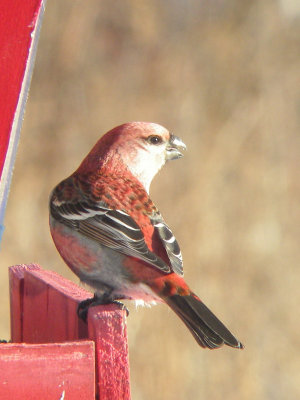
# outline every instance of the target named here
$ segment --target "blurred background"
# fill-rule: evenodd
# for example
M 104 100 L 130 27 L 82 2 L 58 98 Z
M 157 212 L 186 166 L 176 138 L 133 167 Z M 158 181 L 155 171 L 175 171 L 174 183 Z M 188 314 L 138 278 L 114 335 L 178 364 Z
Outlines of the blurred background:
M 48 0 L 18 152 L 5 221 L 6 228 L 1 246 L 1 276 L 0 339 L 9 338 L 8 265 L 36 262 L 46 269 L 54 270 L 78 283 L 60 258 L 51 240 L 48 227 L 48 196 L 54 186 L 73 171 L 100 136 L 113 127 L 126 121 L 140 120 L 160 123 L 184 140 L 188 147 L 184 158 L 166 166 L 153 183 L 151 195 L 180 242 L 185 264 L 185 277 L 195 291 L 245 345 L 245 351 L 224 348 L 213 351 L 201 349 L 179 319 L 164 304 L 145 310 L 129 304 L 131 312 L 128 321 L 132 394 L 133 400 L 214 399 L 300 399 L 300 324 L 299 320 L 300 286 L 299 262 L 300 258 L 300 178 L 300 78 L 300 7 L 297 0 L 254 0 L 250 2 L 235 0 L 155 0 L 148 2 L 133 0 L 91 0 L 87 2 L 76 0 Z

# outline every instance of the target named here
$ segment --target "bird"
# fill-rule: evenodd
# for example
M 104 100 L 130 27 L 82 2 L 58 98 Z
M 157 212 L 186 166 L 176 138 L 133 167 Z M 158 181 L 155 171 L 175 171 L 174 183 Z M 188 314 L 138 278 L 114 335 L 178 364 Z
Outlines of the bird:
M 147 304 L 162 302 L 167 304 L 181 319 L 201 347 L 212 349 L 219 348 L 224 344 L 231 347 L 242 349 L 243 345 L 210 310 L 190 288 L 183 278 L 183 262 L 180 248 L 176 239 L 149 195 L 151 181 L 167 161 L 181 158 L 187 147 L 182 140 L 157 123 L 147 122 L 130 122 L 118 126 L 102 136 L 74 172 L 55 187 L 51 193 L 49 204 L 49 221 L 51 234 L 56 248 L 65 262 L 80 279 L 94 289 L 96 298 L 104 304 L 126 299 L 133 300 Z

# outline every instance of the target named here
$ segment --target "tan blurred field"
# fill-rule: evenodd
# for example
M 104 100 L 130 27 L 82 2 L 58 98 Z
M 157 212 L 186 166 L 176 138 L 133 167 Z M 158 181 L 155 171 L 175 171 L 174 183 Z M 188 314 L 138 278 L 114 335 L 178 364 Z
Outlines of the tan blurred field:
M 299 272 L 300 250 L 300 182 L 299 178 L 300 162 L 300 8 L 296 0 L 266 1 L 211 0 L 111 1 L 48 0 L 25 118 L 5 221 L 6 228 L 1 247 L 1 315 L 0 338 L 9 338 L 7 267 L 12 264 L 38 262 L 46 269 L 52 269 L 77 282 L 57 253 L 51 240 L 48 227 L 48 195 L 54 185 L 73 171 L 99 137 L 110 128 L 127 121 L 142 120 L 161 123 L 185 141 L 189 149 L 184 159 L 168 164 L 153 183 L 151 194 L 181 245 L 185 263 L 185 277 L 196 292 L 246 346 L 244 352 L 226 348 L 214 351 L 202 350 L 176 316 L 163 305 L 148 309 L 131 307 L 128 325 L 130 348 L 132 394 L 133 400 L 222 399 L 237 400 L 300 399 L 300 276 Z

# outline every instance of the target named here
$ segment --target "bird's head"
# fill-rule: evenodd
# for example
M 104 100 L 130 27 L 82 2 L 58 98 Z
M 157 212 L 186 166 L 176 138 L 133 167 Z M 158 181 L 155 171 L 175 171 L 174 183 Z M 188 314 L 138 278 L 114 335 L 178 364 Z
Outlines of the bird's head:
M 186 146 L 181 139 L 175 136 L 162 126 L 155 123 L 145 122 L 131 122 L 119 126 L 106 133 L 96 144 L 88 156 L 83 162 L 80 167 L 81 168 L 84 164 L 93 160 L 99 164 L 103 164 L 116 165 L 119 169 L 121 161 L 129 170 L 143 185 L 148 192 L 152 180 L 156 174 L 168 160 L 173 160 L 182 157 Z

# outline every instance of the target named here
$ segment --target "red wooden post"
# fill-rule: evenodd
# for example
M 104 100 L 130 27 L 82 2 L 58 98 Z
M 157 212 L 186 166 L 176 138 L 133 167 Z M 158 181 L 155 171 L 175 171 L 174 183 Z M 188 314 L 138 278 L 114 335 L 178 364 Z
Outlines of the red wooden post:
M 114 304 L 89 308 L 87 325 L 78 318 L 76 311 L 79 302 L 92 296 L 91 293 L 63 278 L 55 272 L 45 271 L 35 264 L 14 266 L 10 268 L 11 323 L 12 335 L 12 341 L 32 343 L 48 343 L 56 342 L 55 344 L 68 341 L 79 344 L 78 339 L 91 339 L 95 345 L 95 388 L 101 400 L 107 399 L 130 400 L 129 366 L 126 321 L 126 312 Z M 5 344 L 0 346 L 0 368 L 1 364 L 2 349 Z M 0 373 L 0 395 L 3 380 Z M 76 399 L 78 398 L 69 396 L 68 398 Z M 65 367 L 69 367 L 66 362 Z
M 124 336 L 127 337 L 126 318 L 126 313 L 122 309 L 117 309 L 113 303 L 112 305 L 99 306 L 90 308 L 88 316 L 89 338 L 94 339 L 96 346 L 96 380 L 98 384 L 97 392 L 99 393 L 100 399 L 130 399 L 129 361 L 128 358 L 128 345 L 126 340 L 124 340 Z

